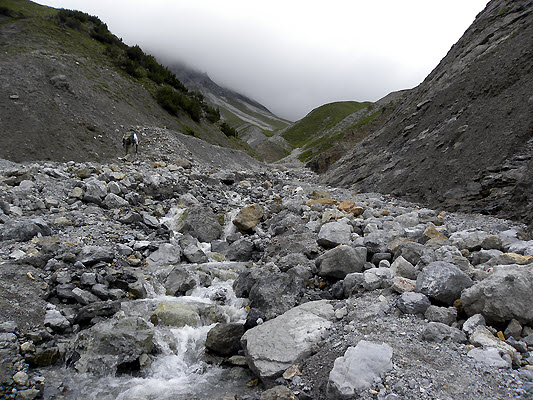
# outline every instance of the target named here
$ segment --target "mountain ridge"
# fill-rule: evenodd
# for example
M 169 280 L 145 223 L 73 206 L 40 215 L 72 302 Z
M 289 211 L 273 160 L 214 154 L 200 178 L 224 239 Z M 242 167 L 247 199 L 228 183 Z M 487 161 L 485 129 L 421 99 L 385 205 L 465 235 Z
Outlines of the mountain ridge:
M 527 23 L 532 11 L 528 1 L 516 1 L 492 0 L 478 16 L 471 26 L 437 66 L 420 85 L 408 92 L 393 110 L 385 123 L 371 132 L 321 177 L 323 183 L 350 187 L 354 190 L 388 193 L 411 200 L 456 211 L 481 212 L 532 222 L 533 196 L 523 189 L 532 182 L 533 102 L 533 73 L 531 69 L 531 49 L 532 25 Z
M 167 135 L 179 137 L 179 133 L 195 136 L 212 144 L 237 149 L 249 149 L 245 143 L 223 133 L 211 108 L 185 87 L 151 56 L 146 54 L 137 46 L 127 46 L 107 30 L 107 26 L 97 18 L 81 12 L 65 10 L 61 11 L 24 0 L 5 0 L 0 25 L 0 49 L 3 54 L 0 65 L 3 72 L 0 77 L 0 105 L 4 111 L 0 116 L 0 121 L 5 131 L 10 134 L 0 136 L 0 157 L 15 161 L 36 160 L 102 160 L 115 158 L 122 153 L 121 138 L 123 132 L 133 126 L 148 126 L 165 127 Z

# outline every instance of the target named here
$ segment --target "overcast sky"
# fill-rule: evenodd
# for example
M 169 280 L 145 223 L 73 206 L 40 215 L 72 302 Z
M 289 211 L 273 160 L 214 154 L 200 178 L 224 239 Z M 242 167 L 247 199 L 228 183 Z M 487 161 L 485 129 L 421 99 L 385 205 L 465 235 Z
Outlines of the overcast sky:
M 99 17 L 106 23 L 111 31 L 130 45 L 139 44 L 145 51 L 154 55 L 162 61 L 178 60 L 207 73 L 218 84 L 233 89 L 258 101 L 278 115 L 293 120 L 299 119 L 313 109 L 323 104 L 339 100 L 375 101 L 392 91 L 414 87 L 427 76 L 485 7 L 487 0 L 328 0 L 223 0 L 37 0 L 38 3 L 58 8 L 77 9 Z

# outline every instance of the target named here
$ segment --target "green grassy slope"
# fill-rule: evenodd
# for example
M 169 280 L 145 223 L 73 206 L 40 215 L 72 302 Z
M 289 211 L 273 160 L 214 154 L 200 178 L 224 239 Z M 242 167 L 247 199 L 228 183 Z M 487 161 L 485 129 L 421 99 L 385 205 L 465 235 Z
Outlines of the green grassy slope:
M 326 104 L 313 110 L 302 119 L 291 126 L 280 135 L 294 148 L 300 148 L 301 152 L 299 156 L 300 161 L 306 162 L 335 145 L 343 138 L 346 131 L 361 118 L 367 117 L 365 112 L 359 118 L 347 118 L 369 107 L 373 103 L 367 102 L 345 101 Z
M 245 147 L 234 138 L 228 138 L 220 129 L 220 116 L 198 93 L 188 90 L 169 70 L 137 46 L 128 46 L 110 32 L 105 24 L 97 18 L 81 12 L 63 11 L 40 5 L 27 0 L 1 0 L 0 5 L 0 39 L 0 51 L 3 55 L 0 64 L 3 73 L 0 77 L 0 86 L 10 95 L 18 93 L 20 100 L 10 100 L 9 95 L 0 101 L 1 105 L 6 111 L 0 118 L 4 130 L 13 133 L 0 140 L 1 156 L 19 161 L 25 159 L 58 159 L 88 157 L 97 154 L 100 159 L 116 155 L 116 136 L 122 125 L 148 125 L 165 126 L 178 132 L 187 133 L 217 145 L 241 149 Z M 69 89 L 56 89 L 49 80 L 56 75 L 65 75 L 70 85 Z M 50 144 L 58 141 L 45 139 L 51 135 L 63 138 L 54 149 Z M 78 142 L 86 136 L 101 143 L 88 141 Z M 15 145 L 22 142 L 26 145 L 24 152 Z M 22 119 L 17 117 L 22 107 L 26 110 Z M 72 154 L 72 149 L 80 148 L 78 157 Z

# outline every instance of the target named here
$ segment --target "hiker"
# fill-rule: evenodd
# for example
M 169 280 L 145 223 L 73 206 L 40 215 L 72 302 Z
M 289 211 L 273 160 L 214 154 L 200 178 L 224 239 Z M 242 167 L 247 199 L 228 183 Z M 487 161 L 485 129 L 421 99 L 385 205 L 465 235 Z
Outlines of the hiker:
M 125 155 L 127 156 L 129 152 L 129 149 L 135 145 L 135 154 L 137 154 L 138 150 L 138 137 L 134 129 L 133 128 L 123 135 L 122 142 L 123 147 L 125 150 Z

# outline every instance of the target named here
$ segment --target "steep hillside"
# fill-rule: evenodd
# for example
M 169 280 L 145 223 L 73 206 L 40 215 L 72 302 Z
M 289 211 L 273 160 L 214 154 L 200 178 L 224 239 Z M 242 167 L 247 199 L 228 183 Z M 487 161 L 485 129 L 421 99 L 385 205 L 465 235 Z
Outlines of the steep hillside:
M 532 221 L 533 127 L 533 59 L 531 43 L 533 32 L 531 1 L 515 1 L 493 0 L 421 85 L 407 93 L 382 126 L 364 138 L 323 176 L 323 182 L 351 187 L 355 190 L 384 192 L 448 209 L 497 214 Z
M 106 25 L 94 17 L 81 13 L 59 13 L 55 9 L 38 5 L 26 0 L 4 0 L 0 12 L 0 50 L 2 54 L 0 61 L 0 107 L 2 111 L 0 118 L 3 133 L 0 137 L 0 157 L 16 161 L 44 159 L 55 160 L 99 160 L 112 158 L 121 153 L 120 139 L 124 130 L 133 125 L 169 127 L 168 134 L 182 132 L 224 147 L 239 148 L 238 141 L 223 134 L 210 114 L 210 107 L 198 99 L 151 56 L 144 54 L 138 46 L 128 47 L 109 32 Z
M 223 120 L 237 130 L 238 138 L 248 144 L 256 156 L 268 162 L 276 161 L 289 153 L 290 147 L 283 139 L 274 136 L 274 132 L 279 131 L 289 126 L 291 122 L 275 115 L 264 106 L 256 101 L 234 91 L 220 86 L 211 79 L 207 74 L 199 72 L 181 64 L 173 64 L 170 68 L 186 86 L 202 94 L 206 102 L 219 110 Z
M 169 67 L 186 86 L 203 94 L 206 101 L 219 109 L 223 118 L 239 130 L 251 125 L 256 126 L 265 131 L 276 131 L 285 128 L 291 122 L 276 116 L 260 103 L 245 96 L 229 89 L 221 87 L 210 78 L 206 73 L 202 73 L 180 64 L 175 64 Z

